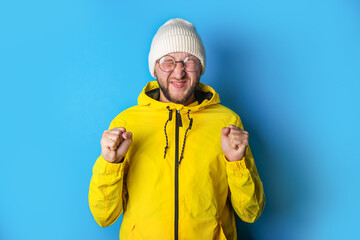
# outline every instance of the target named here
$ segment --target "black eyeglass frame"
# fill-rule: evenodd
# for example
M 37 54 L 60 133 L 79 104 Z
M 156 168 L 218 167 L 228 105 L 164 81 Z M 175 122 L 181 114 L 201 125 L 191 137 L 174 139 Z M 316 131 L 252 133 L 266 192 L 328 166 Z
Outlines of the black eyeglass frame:
M 164 72 L 167 72 L 168 73 L 173 71 L 176 67 L 177 63 L 182 63 L 183 70 L 185 70 L 187 72 L 195 72 L 199 70 L 199 69 L 198 69 L 194 71 L 190 71 L 185 68 L 185 63 L 186 63 L 185 59 L 186 60 L 190 57 L 195 57 L 197 59 L 200 66 L 200 68 L 201 70 L 201 62 L 197 57 L 193 55 L 189 55 L 185 57 L 183 61 L 177 61 L 170 55 L 165 55 L 163 56 L 155 62 L 159 64 L 159 68 Z M 165 58 L 163 57 L 168 57 L 172 58 L 175 64 L 174 63 L 174 68 L 172 70 L 168 71 L 163 70 L 160 66 L 160 63 L 159 63 L 162 58 Z

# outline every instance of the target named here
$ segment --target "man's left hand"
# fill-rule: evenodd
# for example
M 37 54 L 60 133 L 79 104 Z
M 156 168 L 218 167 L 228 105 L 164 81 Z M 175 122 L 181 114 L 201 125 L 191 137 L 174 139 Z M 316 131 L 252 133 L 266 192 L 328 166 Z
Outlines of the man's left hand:
M 249 133 L 233 125 L 229 125 L 229 127 L 226 127 L 222 128 L 221 137 L 221 141 L 222 149 L 224 153 L 227 160 L 231 162 L 240 160 L 245 156 L 245 152 L 248 145 L 248 141 Z

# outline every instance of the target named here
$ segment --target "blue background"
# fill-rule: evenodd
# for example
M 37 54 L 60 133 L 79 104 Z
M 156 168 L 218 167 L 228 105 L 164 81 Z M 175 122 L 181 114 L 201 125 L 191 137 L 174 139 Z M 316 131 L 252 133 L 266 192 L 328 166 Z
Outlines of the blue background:
M 137 96 L 148 81 L 152 80 L 148 70 L 147 56 L 152 38 L 158 28 L 170 18 L 181 17 L 194 23 L 203 40 L 207 53 L 207 69 L 201 81 L 214 87 L 219 92 L 223 104 L 235 110 L 241 117 L 246 130 L 250 132 L 250 143 L 265 189 L 267 204 L 263 214 L 255 224 L 238 223 L 239 236 L 246 239 L 359 239 L 359 156 L 360 24 L 360 2 L 353 0 L 335 0 L 211 1 L 97 1 L 93 0 L 33 1 L 14 1 L 0 1 L 0 102 L 1 106 L 0 209 L 0 240 L 29 239 L 117 239 L 121 221 L 107 228 L 100 228 L 93 219 L 88 206 L 87 196 L 92 167 L 100 152 L 100 141 L 102 133 L 117 114 L 126 108 L 136 104 Z

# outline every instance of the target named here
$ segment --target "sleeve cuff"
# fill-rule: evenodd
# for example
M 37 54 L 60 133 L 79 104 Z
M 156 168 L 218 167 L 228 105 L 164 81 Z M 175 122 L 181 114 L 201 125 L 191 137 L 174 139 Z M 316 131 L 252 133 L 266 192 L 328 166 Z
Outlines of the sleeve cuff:
M 122 159 L 122 162 L 118 163 L 111 163 L 107 161 L 100 155 L 97 160 L 94 166 L 94 168 L 93 170 L 98 173 L 105 174 L 110 174 L 119 173 L 123 167 L 124 166 L 124 162 Z
M 226 169 L 228 173 L 229 174 L 238 175 L 242 175 L 242 173 L 248 170 L 247 166 L 246 165 L 246 161 L 244 156 L 241 160 L 237 161 L 235 161 L 231 162 L 226 159 L 225 154 L 223 157 L 226 165 Z

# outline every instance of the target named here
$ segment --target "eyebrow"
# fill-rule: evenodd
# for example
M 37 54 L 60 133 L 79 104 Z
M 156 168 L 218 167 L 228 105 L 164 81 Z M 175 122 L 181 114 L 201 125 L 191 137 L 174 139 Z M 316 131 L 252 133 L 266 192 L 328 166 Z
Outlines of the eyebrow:
M 187 57 L 196 57 L 194 58 L 199 59 L 197 57 L 191 54 L 189 54 L 185 56 L 184 59 L 180 60 L 182 61 Z M 176 60 L 174 61 L 181 61 L 176 59 L 175 58 L 176 57 L 172 55 L 170 55 L 174 53 L 170 53 L 170 54 L 163 55 L 166 56 L 170 56 L 174 58 Z
M 166 54 L 165 57 L 167 55 L 172 57 L 175 58 L 175 56 L 171 55 L 175 53 L 169 53 L 171 54 Z M 191 54 L 189 54 L 184 57 L 185 58 L 191 56 L 195 56 Z

